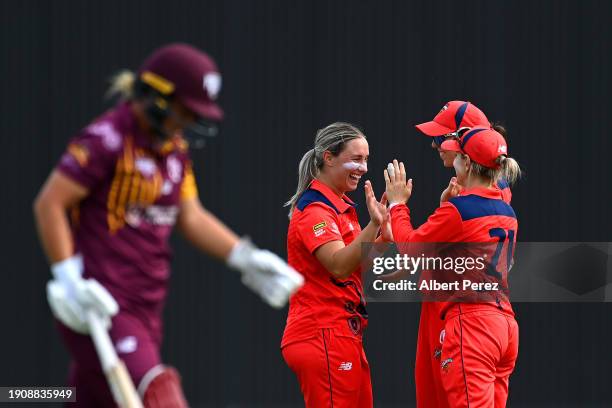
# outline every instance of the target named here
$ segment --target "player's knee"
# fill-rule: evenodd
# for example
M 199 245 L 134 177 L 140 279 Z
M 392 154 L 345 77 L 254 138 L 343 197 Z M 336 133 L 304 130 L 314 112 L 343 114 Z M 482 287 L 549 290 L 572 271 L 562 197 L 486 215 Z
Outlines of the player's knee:
M 179 373 L 173 367 L 158 365 L 149 370 L 142 379 L 138 387 L 138 391 L 142 399 L 145 408 L 184 408 L 188 407 L 181 385 Z

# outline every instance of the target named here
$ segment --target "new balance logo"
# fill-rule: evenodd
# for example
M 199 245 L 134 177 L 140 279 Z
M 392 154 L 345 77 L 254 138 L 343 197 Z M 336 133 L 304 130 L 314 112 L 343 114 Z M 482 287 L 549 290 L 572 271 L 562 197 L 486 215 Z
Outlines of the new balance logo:
M 338 370 L 345 371 L 350 371 L 352 368 L 352 362 L 342 362 L 338 368 Z

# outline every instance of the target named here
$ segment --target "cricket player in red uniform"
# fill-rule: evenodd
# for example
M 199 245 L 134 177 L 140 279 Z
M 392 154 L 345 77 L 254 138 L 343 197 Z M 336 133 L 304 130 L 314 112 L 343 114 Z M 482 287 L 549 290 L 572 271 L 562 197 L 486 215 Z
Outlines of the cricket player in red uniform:
M 432 325 L 437 331 L 443 321 L 443 329 L 440 333 L 441 350 L 437 350 L 437 375 L 432 375 L 432 367 L 428 364 L 416 365 L 417 387 L 422 387 L 417 395 L 417 407 L 506 407 L 509 377 L 513 370 L 518 352 L 518 328 L 510 303 L 505 300 L 500 302 L 466 303 L 433 302 L 430 307 L 436 312 L 420 319 L 417 361 L 426 361 L 432 358 L 431 351 L 423 342 L 421 333 L 430 334 Z M 443 203 L 428 219 L 426 223 L 416 229 L 412 227 L 409 210 L 406 203 L 412 192 L 412 179 L 407 181 L 403 163 L 396 162 L 385 172 L 386 192 L 390 207 L 392 229 L 396 242 L 465 242 L 496 243 L 503 246 L 504 253 L 511 252 L 515 242 L 518 225 L 514 210 L 503 200 L 501 191 L 493 185 L 501 175 L 513 183 L 520 175 L 520 169 L 515 160 L 507 156 L 507 145 L 502 135 L 489 128 L 472 128 L 459 139 L 446 140 L 441 148 L 457 153 L 454 164 L 458 183 L 464 187 L 458 195 Z M 495 267 L 507 275 L 507 261 Z M 419 383 L 422 377 L 428 380 L 429 389 L 425 390 Z M 433 377 L 440 380 L 442 387 L 430 381 Z
M 387 216 L 386 201 L 377 202 L 369 182 L 365 183 L 366 200 L 371 220 L 364 229 L 360 228 L 354 202 L 344 194 L 356 189 L 360 180 L 367 171 L 368 144 L 363 133 L 349 123 L 334 123 L 318 131 L 313 148 L 304 155 L 299 166 L 299 179 L 297 191 L 288 203 L 291 208 L 287 242 L 288 262 L 305 277 L 304 287 L 290 299 L 289 312 L 281 346 L 284 359 L 297 376 L 307 408 L 367 408 L 373 405 L 369 365 L 362 344 L 362 334 L 368 323 L 360 271 L 361 243 L 375 241 L 382 223 L 383 232 L 380 239 L 391 240 L 389 224 L 385 222 Z
M 137 73 L 124 72 L 115 78 L 112 89 L 123 96 L 117 105 L 87 126 L 73 139 L 36 199 L 34 209 L 40 238 L 50 263 L 54 279 L 48 284 L 48 299 L 64 342 L 71 354 L 69 384 L 78 388 L 77 406 L 90 407 L 115 406 L 90 337 L 85 317 L 86 310 L 93 310 L 104 319 L 118 356 L 124 361 L 146 407 L 185 407 L 186 403 L 177 371 L 162 364 L 160 353 L 162 338 L 162 313 L 168 285 L 170 253 L 168 240 L 175 223 L 189 241 L 202 250 L 241 272 L 243 283 L 274 307 L 282 307 L 304 280 L 299 274 L 271 252 L 257 249 L 248 241 L 240 238 L 203 207 L 199 200 L 186 139 L 189 134 L 208 135 L 214 129 L 212 122 L 222 120 L 223 112 L 215 101 L 221 85 L 221 77 L 214 61 L 204 52 L 185 44 L 171 44 L 155 51 L 142 65 Z
M 428 136 L 432 137 L 431 147 L 438 152 L 445 167 L 452 168 L 455 156 L 455 152 L 445 151 L 440 147 L 445 140 L 459 137 L 467 129 L 474 127 L 490 127 L 497 131 L 506 137 L 506 131 L 503 126 L 491 123 L 482 110 L 470 102 L 456 100 L 447 102 L 433 120 L 417 125 L 416 128 L 424 134 Z M 445 201 L 456 194 L 461 188 L 457 183 L 456 177 L 450 179 L 448 188 L 443 191 L 441 201 Z M 497 181 L 496 185 L 502 192 L 505 201 L 510 204 L 512 193 L 511 195 L 510 185 L 506 180 L 502 179 Z

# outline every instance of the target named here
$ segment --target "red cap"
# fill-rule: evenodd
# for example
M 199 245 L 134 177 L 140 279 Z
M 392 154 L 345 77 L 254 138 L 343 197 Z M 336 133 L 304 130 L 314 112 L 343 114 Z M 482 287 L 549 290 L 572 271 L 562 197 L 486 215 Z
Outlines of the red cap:
M 484 113 L 472 103 L 463 101 L 450 101 L 444 105 L 438 114 L 434 117 L 433 121 L 423 123 L 415 126 L 424 134 L 432 137 L 445 135 L 454 132 L 464 127 L 490 127 L 490 123 Z
M 204 52 L 187 44 L 174 43 L 164 46 L 156 50 L 147 58 L 138 71 L 140 79 L 160 92 L 165 95 L 172 95 L 187 108 L 201 117 L 217 121 L 223 119 L 223 111 L 215 102 L 216 98 L 221 87 L 221 76 L 213 59 Z
M 460 139 L 450 139 L 443 142 L 440 150 L 460 152 L 469 156 L 471 160 L 488 168 L 498 168 L 499 164 L 496 161 L 500 155 L 507 155 L 507 144 L 503 136 L 498 132 L 492 129 L 479 127 L 471 129 L 464 134 Z

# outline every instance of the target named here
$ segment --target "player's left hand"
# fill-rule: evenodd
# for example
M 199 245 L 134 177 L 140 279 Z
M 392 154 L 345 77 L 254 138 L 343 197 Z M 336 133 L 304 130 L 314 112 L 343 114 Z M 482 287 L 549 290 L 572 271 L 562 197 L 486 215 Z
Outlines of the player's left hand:
M 407 202 L 411 195 L 412 189 L 412 179 L 406 180 L 406 174 L 403 162 L 398 163 L 398 160 L 393 160 L 393 163 L 389 163 L 387 169 L 384 170 L 384 175 L 386 186 L 386 196 L 390 204 L 405 203 Z
M 232 250 L 227 260 L 229 266 L 241 272 L 243 284 L 259 295 L 263 300 L 271 306 L 278 309 L 284 307 L 290 296 L 304 284 L 304 277 L 275 254 L 267 250 L 258 249 L 246 238 L 242 238 Z
M 452 198 L 456 197 L 461 191 L 462 190 L 462 186 L 458 184 L 457 179 L 457 177 L 452 177 L 449 182 L 449 183 L 448 187 L 444 190 L 443 191 L 440 198 L 440 203 L 446 202 L 447 201 Z

